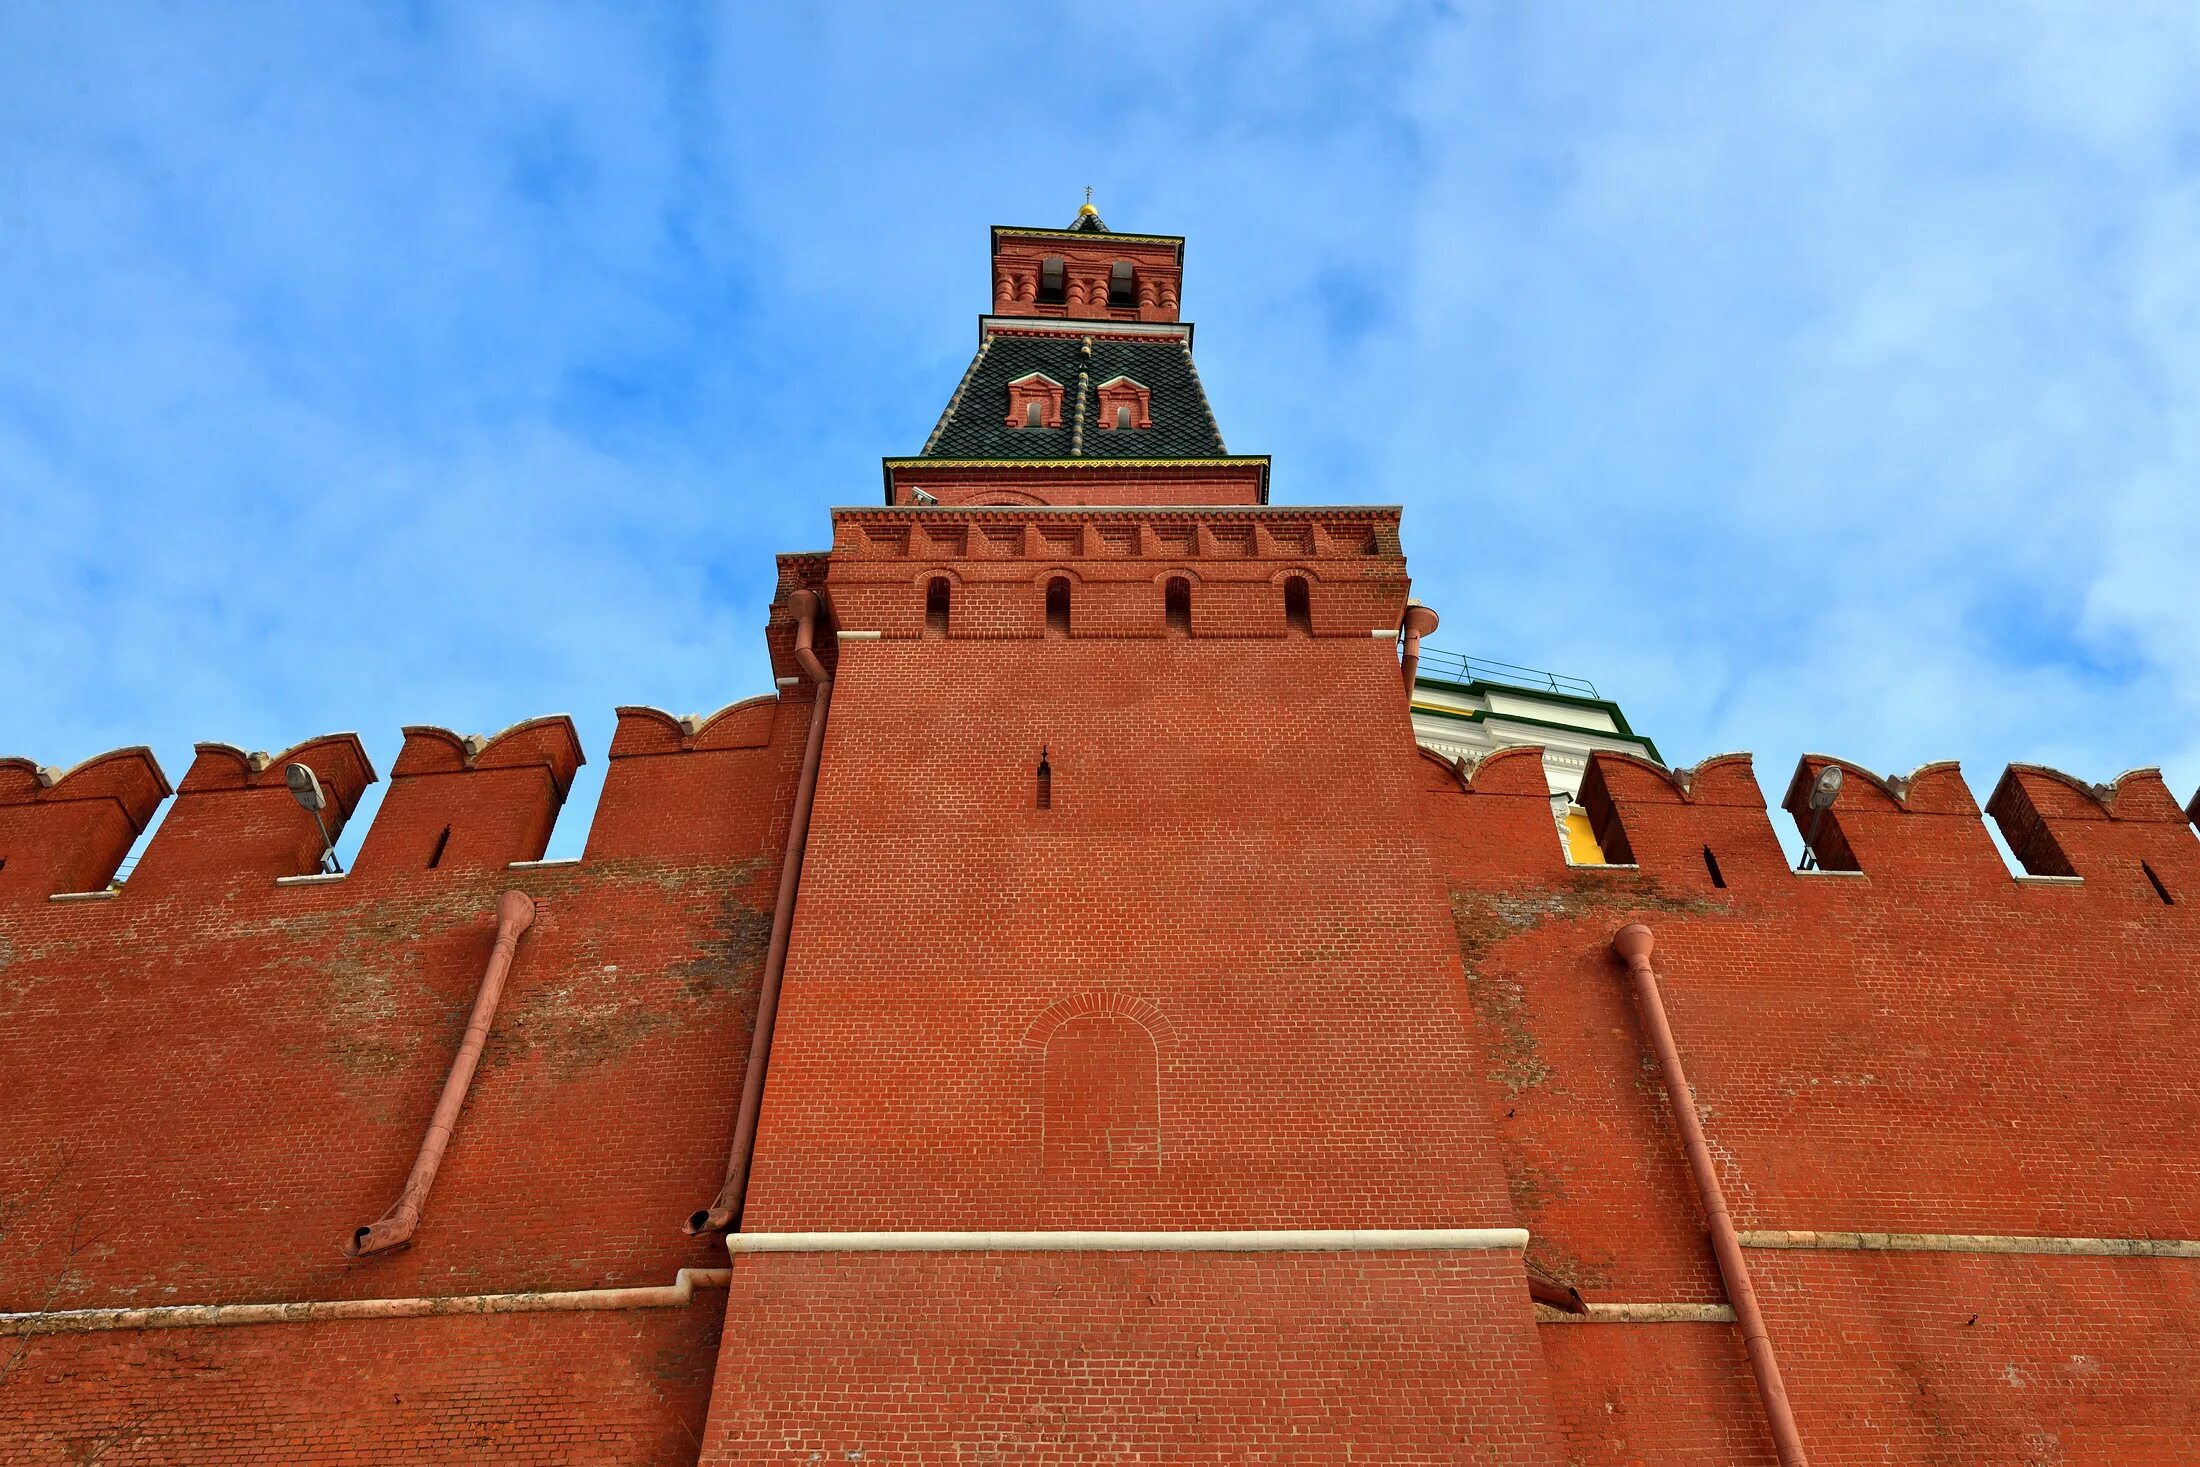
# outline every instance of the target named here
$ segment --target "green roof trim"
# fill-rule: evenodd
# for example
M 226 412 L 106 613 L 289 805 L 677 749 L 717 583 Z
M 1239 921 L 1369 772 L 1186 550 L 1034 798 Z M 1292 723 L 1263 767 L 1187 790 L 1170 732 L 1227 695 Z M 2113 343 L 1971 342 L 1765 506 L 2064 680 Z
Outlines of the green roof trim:
M 1616 707 L 1601 700 L 1565 699 L 1570 702 L 1608 708 L 1623 727 L 1618 733 L 1608 733 L 1550 720 L 1491 710 L 1458 711 L 1415 705 L 1410 708 L 1410 713 L 1467 722 L 1484 722 L 1491 719 L 1533 727 L 1546 728 L 1588 738 L 1624 739 L 1640 746 L 1652 761 L 1665 767 L 1666 763 L 1650 738 L 1635 733 L 1625 727 Z M 1442 681 L 1433 685 L 1448 687 L 1463 686 Z M 1435 681 L 1416 678 L 1416 685 Z M 1531 691 L 1535 690 L 1508 689 L 1512 691 Z
M 1463 683 L 1450 680 L 1416 675 L 1415 684 L 1486 696 L 1490 689 L 1516 693 L 1531 693 L 1538 697 L 1575 706 L 1598 709 L 1610 714 L 1621 734 L 1633 738 L 1637 737 L 1618 704 L 1610 700 L 1563 692 L 1526 684 L 1507 683 L 1481 679 Z

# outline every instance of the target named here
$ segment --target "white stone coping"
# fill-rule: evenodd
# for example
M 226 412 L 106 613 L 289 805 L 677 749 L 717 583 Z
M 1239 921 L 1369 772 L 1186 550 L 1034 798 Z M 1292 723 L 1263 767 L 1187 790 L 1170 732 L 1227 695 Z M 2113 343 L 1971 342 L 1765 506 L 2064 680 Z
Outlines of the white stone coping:
M 1396 639 L 1400 634 L 1399 629 L 1395 627 L 1389 628 L 1375 628 L 1370 630 L 1370 636 L 1379 639 Z
M 882 639 L 882 632 L 877 630 L 841 630 L 834 634 L 839 641 L 877 641 Z
M 288 876 L 274 878 L 274 884 L 281 886 L 302 886 L 324 884 L 344 881 L 349 873 L 341 872 L 323 872 Z
M 569 857 L 507 862 L 507 870 L 529 870 L 550 869 L 581 865 L 582 857 Z
M 120 896 L 119 890 L 114 888 L 106 888 L 98 890 L 82 892 L 51 893 L 47 899 L 51 902 L 79 902 L 107 900 Z
M 1573 862 L 1569 857 L 1568 864 L 1570 870 L 1580 871 L 1640 872 L 1639 863 L 1581 863 Z
M 2121 1257 L 2200 1258 L 2200 1240 L 2058 1236 L 1907 1233 L 1807 1230 L 1758 1230 L 1738 1233 L 1742 1246 L 1767 1249 L 2051 1255 Z
M 1861 870 L 1827 869 L 1820 867 L 1815 867 L 1808 869 L 1799 869 L 1794 872 L 1797 877 L 1816 878 L 1820 877 L 1833 878 L 1865 879 L 1868 874 Z
M 382 1298 L 274 1303 L 61 1310 L 0 1314 L 0 1337 L 151 1329 L 229 1327 L 269 1324 L 538 1312 L 576 1312 L 685 1306 L 698 1287 L 727 1287 L 731 1270 L 682 1268 L 672 1285 L 455 1296 Z
M 1534 1306 L 1537 1323 L 1548 1324 L 1655 1323 L 1733 1323 L 1737 1319 L 1732 1305 L 1696 1303 L 1626 1302 L 1622 1303 L 1590 1303 L 1586 1315 L 1572 1313 L 1539 1303 Z
M 2085 882 L 2083 876 L 2039 875 L 2028 873 L 2012 873 L 2014 882 L 2021 885 L 2058 886 L 2082 886 Z
M 730 1253 L 934 1252 L 1352 1252 L 1524 1250 L 1530 1234 L 1519 1228 L 1433 1228 L 1429 1229 L 1339 1229 L 1209 1231 L 937 1231 L 730 1233 L 725 1240 Z

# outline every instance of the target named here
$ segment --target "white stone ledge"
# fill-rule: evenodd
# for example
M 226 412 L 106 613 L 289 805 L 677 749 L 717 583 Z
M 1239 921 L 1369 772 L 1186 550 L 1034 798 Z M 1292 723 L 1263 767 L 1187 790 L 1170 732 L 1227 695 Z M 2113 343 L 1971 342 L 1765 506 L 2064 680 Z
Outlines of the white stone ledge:
M 1523 1250 L 1530 1234 L 1517 1228 L 1216 1231 L 1091 1231 L 731 1233 L 725 1241 L 731 1253 L 932 1252 L 1352 1252 Z
M 2054 1255 L 2074 1256 L 2200 1258 L 2200 1240 L 2012 1235 L 1992 1235 L 1782 1230 L 1740 1232 L 1742 1246 L 1765 1249 Z
M 81 902 L 107 900 L 120 896 L 119 889 L 107 888 L 99 890 L 84 892 L 70 892 L 50 894 L 48 900 L 52 902 Z
M 537 1312 L 578 1312 L 685 1306 L 697 1287 L 726 1287 L 731 1270 L 683 1268 L 672 1285 L 500 1294 L 217 1305 L 197 1305 L 48 1311 L 0 1314 L 0 1337 L 152 1329 L 227 1327 L 273 1324 Z
M 1591 1303 L 1586 1315 L 1574 1314 L 1540 1303 L 1534 1306 L 1537 1323 L 1552 1324 L 1647 1323 L 1733 1323 L 1736 1317 L 1733 1307 L 1721 1304 L 1636 1302 L 1632 1303 Z
M 877 630 L 842 630 L 835 634 L 838 640 L 845 641 L 877 641 L 882 639 L 882 632 Z
M 1865 879 L 1866 873 L 1860 870 L 1828 869 L 1816 867 L 1806 870 L 1799 869 L 1794 874 L 1800 877 L 1811 878 L 1836 878 Z
M 346 879 L 348 873 L 340 872 L 325 872 L 280 877 L 274 878 L 274 884 L 281 886 L 304 886 L 340 882 Z
M 2019 885 L 2064 886 L 2082 886 L 2085 879 L 2081 876 L 2037 875 L 2028 873 L 2013 873 L 2013 880 Z
M 1640 872 L 1639 863 L 1576 863 L 1569 861 L 1569 869 L 1576 871 Z
M 524 861 L 514 861 L 507 863 L 507 870 L 534 870 L 558 868 L 581 865 L 582 857 L 566 857 Z

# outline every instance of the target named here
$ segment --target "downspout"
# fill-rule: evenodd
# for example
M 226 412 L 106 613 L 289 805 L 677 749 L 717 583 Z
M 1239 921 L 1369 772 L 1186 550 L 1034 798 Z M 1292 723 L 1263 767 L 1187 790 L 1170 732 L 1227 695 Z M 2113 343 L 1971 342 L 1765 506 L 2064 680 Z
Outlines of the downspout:
M 1434 610 L 1416 601 L 1409 600 L 1401 624 L 1403 642 L 1402 665 L 1403 682 L 1410 703 L 1415 684 L 1421 638 L 1435 631 L 1438 625 L 1438 616 Z
M 1655 937 L 1647 925 L 1631 922 L 1615 935 L 1611 949 L 1630 968 L 1645 1027 L 1657 1053 L 1673 1116 L 1679 1128 L 1707 1220 L 1719 1269 L 1738 1321 L 1758 1393 L 1782 1467 L 1806 1467 L 1805 1455 L 1737 1234 L 1727 1208 L 1667 1017 L 1651 960 Z
M 506 891 L 498 900 L 496 938 L 461 1042 L 412 1169 L 396 1201 L 376 1222 L 356 1229 L 343 1250 L 353 1259 L 407 1246 L 416 1229 L 480 1059 L 520 937 L 531 925 L 536 915 L 534 902 L 520 891 Z
M 761 980 L 757 1011 L 725 1179 L 712 1205 L 691 1215 L 684 1226 L 690 1235 L 727 1229 L 737 1223 L 744 1203 L 774 1025 L 818 773 L 833 682 L 813 650 L 819 598 L 803 588 L 790 593 L 788 604 L 798 618 L 794 655 L 804 674 L 816 685 L 816 694 L 780 874 L 771 933 Z

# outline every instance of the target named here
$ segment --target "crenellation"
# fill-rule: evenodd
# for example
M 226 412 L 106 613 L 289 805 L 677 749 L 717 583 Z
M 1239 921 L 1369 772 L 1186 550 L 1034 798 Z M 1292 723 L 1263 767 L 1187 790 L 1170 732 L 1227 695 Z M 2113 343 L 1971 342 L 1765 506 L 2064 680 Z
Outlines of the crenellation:
M 151 750 L 137 745 L 93 756 L 64 771 L 42 766 L 21 758 L 0 759 L 0 904 L 102 889 L 112 880 L 128 852 L 172 789 Z
M 405 742 L 392 769 L 390 786 L 360 849 L 354 868 L 365 879 L 392 872 L 498 869 L 515 861 L 535 861 L 543 855 L 577 768 L 586 760 L 570 717 L 555 715 L 518 722 L 494 735 L 464 737 L 437 725 L 405 727 Z
M 1873 877 L 1949 884 L 1951 891 L 2007 885 L 2007 870 L 1985 830 L 1982 814 L 1955 761 L 1929 762 L 1906 776 L 1882 777 L 1858 764 L 1810 753 L 1800 760 L 1781 803 L 1808 842 L 1815 826 L 1818 864 L 1830 870 L 1858 869 Z M 1806 805 L 1812 783 L 1827 765 L 1838 765 L 1846 776 L 1833 805 L 1816 821 Z
M 1667 769 L 1644 759 L 1611 750 L 1591 753 L 1579 797 L 1603 850 L 1612 862 L 1631 862 L 1660 882 L 1678 890 L 1778 890 L 1790 874 L 1748 753 L 1726 754 L 1707 759 L 1692 768 Z
M 2180 892 L 2200 895 L 2200 843 L 2156 768 L 2130 770 L 2107 785 L 2090 785 L 2061 771 L 2031 764 L 2010 764 L 1986 806 L 2026 871 L 2035 875 L 2080 877 L 2102 892 L 2141 901 L 2175 903 Z
M 329 843 L 339 839 L 366 786 L 378 778 L 356 733 L 337 733 L 305 741 L 277 754 L 249 753 L 231 744 L 198 743 L 194 762 L 177 789 L 173 805 L 148 844 L 129 880 L 130 895 L 180 888 L 218 889 L 243 883 L 258 886 L 275 877 L 304 874 L 317 870 L 324 847 L 322 825 Z M 285 769 L 294 762 L 314 770 L 327 800 L 319 824 L 293 797 L 285 781 Z

